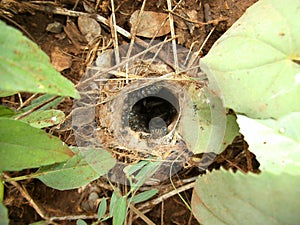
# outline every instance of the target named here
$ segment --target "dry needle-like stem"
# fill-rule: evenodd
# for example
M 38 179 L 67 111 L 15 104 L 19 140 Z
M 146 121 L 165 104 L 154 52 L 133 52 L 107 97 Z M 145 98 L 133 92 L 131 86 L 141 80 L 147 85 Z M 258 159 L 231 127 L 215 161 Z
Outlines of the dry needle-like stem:
M 115 11 L 114 0 L 111 0 L 111 7 L 112 11 L 111 20 L 112 23 L 110 23 L 111 33 L 113 40 L 115 56 L 116 64 L 119 64 L 120 62 L 119 46 L 118 44 L 117 29 L 116 20 Z
M 8 181 L 8 183 L 9 183 L 18 189 L 18 190 L 21 194 L 28 202 L 31 207 L 35 209 L 35 210 L 39 215 L 42 218 L 48 221 L 49 221 L 49 217 L 47 217 L 45 212 L 37 205 L 28 193 L 27 190 L 18 183 L 15 181 Z M 6 179 L 10 179 L 10 176 L 6 173 L 2 172 L 3 176 Z
M 151 221 L 148 217 L 145 216 L 143 212 L 142 212 L 134 206 L 131 204 L 129 205 L 131 206 L 129 206 L 132 211 L 139 217 L 143 220 L 149 225 L 155 225 L 155 223 Z
M 175 73 L 178 74 L 179 70 L 178 60 L 177 53 L 177 47 L 176 43 L 175 34 L 174 21 L 173 16 L 170 12 L 169 14 L 170 26 L 171 31 L 172 43 L 173 53 L 174 59 Z M 167 6 L 169 11 L 173 11 L 172 10 L 171 0 L 167 0 Z

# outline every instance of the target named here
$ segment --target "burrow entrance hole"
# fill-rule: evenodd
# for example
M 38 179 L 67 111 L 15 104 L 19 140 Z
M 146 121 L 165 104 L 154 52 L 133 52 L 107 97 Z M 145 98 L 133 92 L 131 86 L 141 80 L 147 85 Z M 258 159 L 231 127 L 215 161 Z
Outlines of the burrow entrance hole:
M 129 126 L 132 130 L 136 132 L 140 131 L 150 133 L 149 128 L 149 123 L 153 118 L 158 117 L 164 120 L 166 126 L 168 127 L 177 117 L 179 108 L 179 104 L 177 98 L 169 91 L 167 99 L 166 97 L 151 96 L 145 97 L 136 102 L 132 107 L 129 113 Z

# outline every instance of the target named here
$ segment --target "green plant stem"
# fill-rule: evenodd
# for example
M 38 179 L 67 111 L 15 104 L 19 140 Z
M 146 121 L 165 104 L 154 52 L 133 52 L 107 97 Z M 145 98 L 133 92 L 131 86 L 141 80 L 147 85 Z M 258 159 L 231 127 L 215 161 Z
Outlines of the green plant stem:
M 52 172 L 47 171 L 45 172 L 34 173 L 30 174 L 21 176 L 14 177 L 4 178 L 3 180 L 4 182 L 19 181 L 23 180 L 36 178 L 45 174 L 48 174 Z
M 4 187 L 2 178 L 0 176 L 0 202 L 4 201 L 3 200 L 4 194 Z
M 189 210 L 190 211 L 192 212 L 192 208 L 191 207 L 182 196 L 179 191 L 177 194 Z M 169 173 L 170 182 L 172 186 L 174 189 L 174 190 L 178 190 L 177 189 L 172 179 L 172 175 L 171 172 L 173 164 L 175 161 L 173 161 L 171 165 L 170 174 Z M 179 157 L 178 155 L 177 159 Z

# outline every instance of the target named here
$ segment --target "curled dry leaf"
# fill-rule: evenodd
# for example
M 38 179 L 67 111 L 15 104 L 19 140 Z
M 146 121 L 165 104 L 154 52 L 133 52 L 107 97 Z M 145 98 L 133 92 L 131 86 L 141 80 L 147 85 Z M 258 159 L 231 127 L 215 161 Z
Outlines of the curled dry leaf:
M 58 47 L 55 47 L 51 53 L 51 63 L 55 69 L 59 72 L 60 72 L 71 67 L 72 63 L 72 57 L 63 53 Z
M 136 33 L 137 36 L 143 36 L 141 37 L 151 38 L 155 36 L 158 37 L 168 34 L 170 31 L 170 26 L 169 22 L 168 15 L 164 13 L 160 13 L 149 11 L 143 11 L 140 20 L 138 21 L 139 9 L 132 14 L 132 15 L 130 19 L 131 28 L 133 28 L 138 23 L 138 25 Z

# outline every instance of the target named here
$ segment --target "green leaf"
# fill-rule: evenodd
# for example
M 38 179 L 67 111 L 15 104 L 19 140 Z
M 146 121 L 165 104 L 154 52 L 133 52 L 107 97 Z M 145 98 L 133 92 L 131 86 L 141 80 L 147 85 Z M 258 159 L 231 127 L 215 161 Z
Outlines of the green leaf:
M 130 176 L 142 168 L 147 164 L 150 162 L 145 161 L 141 161 L 137 163 L 132 165 L 127 165 L 123 170 L 129 178 L 129 176 Z
M 213 152 L 217 154 L 223 151 L 233 140 L 239 133 L 239 128 L 236 121 L 236 117 L 230 114 L 226 115 L 226 110 L 223 106 L 222 100 L 208 88 L 196 89 L 193 84 L 189 86 L 189 95 L 192 100 L 194 107 L 186 107 L 185 111 L 182 114 L 180 129 L 184 139 L 195 154 L 207 152 Z M 192 111 L 188 110 L 192 108 Z
M 22 118 L 20 120 L 29 124 L 34 127 L 38 128 L 42 128 L 52 126 L 57 124 L 62 123 L 65 118 L 65 116 L 63 112 L 59 110 L 47 110 L 43 111 L 39 110 L 29 114 L 29 115 Z
M 72 158 L 65 162 L 48 166 L 42 167 L 36 172 L 38 180 L 39 179 L 48 186 L 60 190 L 65 190 L 77 188 L 87 184 L 105 174 L 115 165 L 115 161 L 111 154 L 107 151 L 103 149 L 88 149 L 84 151 L 89 151 L 96 152 L 98 156 L 99 161 L 95 162 L 100 166 L 97 166 L 97 170 L 87 162 L 81 151 L 78 155 L 74 155 Z
M 148 190 L 138 194 L 134 196 L 130 199 L 130 201 L 136 204 L 147 200 L 151 198 L 158 193 L 158 190 L 156 189 L 150 189 L 152 190 Z
M 242 225 L 255 225 L 259 224 L 270 225 L 295 225 L 299 224 L 300 218 L 299 210 L 300 206 L 299 195 L 300 197 L 300 183 L 299 174 L 295 175 L 283 172 L 280 175 L 265 171 L 258 175 L 254 174 L 243 174 L 240 172 L 235 173 L 223 170 L 213 172 L 199 178 L 196 183 L 192 199 L 192 210 L 194 215 L 201 224 L 210 225 L 240 225 L 242 220 Z
M 17 93 L 16 91 L 6 91 L 0 90 L 0 97 L 5 97 L 13 95 Z
M 249 149 L 255 154 L 257 159 L 261 163 L 260 169 L 263 171 L 270 171 L 276 173 L 286 172 L 296 174 L 300 174 L 300 138 L 300 112 L 292 113 L 283 117 L 278 120 L 269 119 L 261 120 L 256 120 L 240 115 L 238 117 L 238 122 L 245 139 L 249 145 Z
M 238 113 L 245 114 L 254 118 L 278 118 L 290 112 L 300 111 L 299 97 L 300 93 L 300 27 L 298 23 L 300 20 L 300 12 L 299 14 L 300 1 L 289 0 L 285 1 L 277 0 L 261 0 L 248 9 L 244 15 L 215 43 L 209 52 L 201 61 L 201 67 L 207 74 L 211 85 L 217 86 L 221 89 L 225 106 L 233 109 Z
M 240 224 L 240 221 L 244 221 L 243 224 L 279 224 L 298 224 L 300 220 L 300 216 L 298 212 L 300 207 L 300 202 L 298 201 L 300 180 L 300 135 L 299 131 L 300 121 L 300 112 L 296 112 L 285 116 L 277 120 L 271 119 L 259 120 L 252 119 L 238 114 L 238 123 L 251 151 L 255 153 L 256 157 L 260 163 L 261 174 L 257 175 L 253 174 L 243 174 L 239 172 L 235 174 L 223 170 L 214 172 L 205 176 L 199 178 L 194 191 L 192 203 L 194 214 L 199 221 L 208 224 Z
M 114 212 L 117 203 L 120 197 L 119 196 L 116 192 L 115 190 L 112 194 L 110 202 L 109 213 L 110 216 L 113 216 L 115 211 Z
M 48 222 L 44 221 L 39 221 L 37 222 L 31 223 L 28 225 L 48 225 Z
M 159 161 L 153 161 L 155 162 L 150 161 L 143 167 L 141 169 L 137 174 L 135 177 L 135 179 L 138 181 L 135 183 L 131 184 L 131 188 L 132 190 L 136 190 L 144 184 L 157 170 L 162 163 L 163 162 L 158 159 L 157 160 Z
M 46 93 L 63 96 L 70 96 L 75 98 L 79 98 L 79 95 L 71 82 L 59 74 L 50 63 L 49 58 L 37 45 L 21 34 L 21 32 L 7 25 L 2 21 L 0 21 L 0 72 L 0 92 L 19 92 Z
M 7 107 L 0 105 L 0 117 L 5 117 L 9 118 L 13 116 L 14 114 L 15 116 L 15 112 L 11 109 Z
M 76 222 L 76 225 L 87 225 L 87 224 L 84 220 L 80 219 L 79 218 Z
M 97 213 L 98 219 L 102 219 L 106 212 L 107 206 L 107 201 L 105 197 L 103 197 L 99 205 Z
M 0 225 L 9 225 L 8 212 L 7 208 L 4 206 L 2 202 L 0 202 Z
M 38 108 L 40 110 L 46 110 L 56 108 L 61 102 L 64 98 L 62 97 L 58 97 L 53 95 L 47 94 L 45 94 L 33 100 L 30 105 L 22 109 L 23 112 L 26 112 L 34 108 Z
M 25 123 L 5 118 L 0 118 L 0 153 L 1 157 L 0 166 L 0 170 L 5 171 L 16 171 L 28 168 L 34 168 L 59 162 L 62 162 L 70 158 L 73 154 L 71 150 L 58 138 L 48 134 L 41 130 L 33 127 Z
M 117 201 L 114 209 L 113 220 L 113 225 L 122 225 L 125 220 L 126 216 L 126 209 L 127 205 L 126 204 L 126 196 L 121 196 Z
M 107 171 L 114 167 L 116 163 L 116 161 L 109 152 L 108 153 L 105 149 L 97 148 L 88 148 L 80 147 L 79 150 L 80 150 L 80 154 L 84 157 L 85 161 L 90 165 L 90 167 L 94 169 L 97 173 L 102 174 L 103 174 L 103 171 Z

